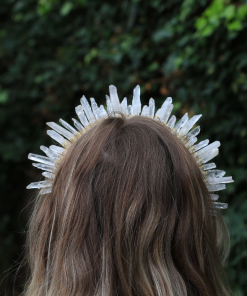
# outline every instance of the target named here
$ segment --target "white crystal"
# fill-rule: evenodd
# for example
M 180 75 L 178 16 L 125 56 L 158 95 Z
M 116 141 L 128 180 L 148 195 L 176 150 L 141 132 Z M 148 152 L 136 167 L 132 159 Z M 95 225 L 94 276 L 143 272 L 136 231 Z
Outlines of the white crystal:
M 57 124 L 53 122 L 47 122 L 46 124 L 54 130 L 69 140 L 72 138 L 73 138 L 74 135 L 67 130 Z
M 145 105 L 142 110 L 141 116 L 145 116 L 148 117 L 149 115 L 149 107 L 146 105 Z
M 211 170 L 207 171 L 207 177 L 214 178 L 219 178 L 224 176 L 226 172 L 222 170 Z
M 208 139 L 203 141 L 202 141 L 196 145 L 194 147 L 194 151 L 197 151 L 204 147 L 208 145 L 209 141 Z
M 67 140 L 63 137 L 53 130 L 48 130 L 47 133 L 49 136 L 62 145 L 64 145 L 64 144 Z
M 107 118 L 108 116 L 108 115 L 103 105 L 100 105 L 99 110 L 99 114 L 101 118 Z
M 191 118 L 181 129 L 179 132 L 181 135 L 186 135 L 189 131 L 199 119 L 202 115 L 200 114 L 201 115 L 196 115 Z
M 117 92 L 117 88 L 113 85 L 110 85 L 109 88 L 110 98 L 113 110 L 113 112 L 121 112 L 121 107 L 118 96 Z
M 228 204 L 226 203 L 214 202 L 214 208 L 221 209 L 227 209 L 228 208 Z
M 92 110 L 93 110 L 94 115 L 96 119 L 96 120 L 100 118 L 99 112 L 99 108 L 94 98 L 90 98 Z
M 49 158 L 56 159 L 58 155 L 56 154 L 58 153 L 55 153 L 51 150 L 45 146 L 41 145 L 43 146 L 40 146 L 40 148 Z
M 231 176 L 229 177 L 214 178 L 208 177 L 207 180 L 208 184 L 215 184 L 226 183 L 230 183 L 234 182 Z
M 133 115 L 139 115 L 141 111 L 141 107 L 140 94 L 140 86 L 138 85 L 134 88 L 133 93 L 133 98 L 132 103 L 133 111 Z
M 128 108 L 128 115 L 133 115 L 133 109 L 132 105 L 129 105 Z
M 214 194 L 210 194 L 212 200 L 214 201 L 218 200 L 219 196 L 219 195 Z
M 51 172 L 55 171 L 54 170 L 54 166 L 50 166 L 45 164 L 39 163 L 32 163 L 33 166 L 39 168 L 39 169 Z
M 172 98 L 170 97 L 168 97 L 164 102 L 161 107 L 156 113 L 155 116 L 159 118 L 162 122 L 166 123 L 172 111 L 173 107 L 172 102 Z
M 170 128 L 171 129 L 173 129 L 175 125 L 176 120 L 176 116 L 174 115 L 172 115 L 172 116 L 169 120 L 167 124 Z
M 89 122 L 91 123 L 95 121 L 95 117 L 89 104 L 85 96 L 83 94 L 83 97 L 81 99 L 81 104 Z
M 207 162 L 218 155 L 219 153 L 219 152 L 218 148 L 216 148 L 212 150 L 207 152 L 208 153 L 204 153 L 201 157 L 198 157 L 201 159 L 202 163 L 206 163 Z
M 197 142 L 197 137 L 191 137 L 187 143 L 190 147 L 191 146 L 195 143 Z
M 210 163 L 208 164 L 204 164 L 203 166 L 203 170 L 207 170 L 211 169 L 216 168 L 216 164 L 214 163 Z
M 208 154 L 211 150 L 215 150 L 214 149 L 219 147 L 220 146 L 220 142 L 218 141 L 216 141 L 214 142 L 209 145 L 205 147 L 196 153 L 198 154 L 199 158 L 202 158 L 204 154 Z
M 198 126 L 186 135 L 186 138 L 189 139 L 192 137 L 193 137 L 197 136 L 200 132 L 200 126 Z
M 30 189 L 38 188 L 36 189 L 38 189 L 46 187 L 50 187 L 52 185 L 48 182 L 46 181 L 48 180 L 44 181 L 34 182 L 30 184 L 25 188 Z
M 83 127 L 76 119 L 72 118 L 73 121 L 75 126 L 78 130 L 79 131 L 83 130 Z
M 155 100 L 152 98 L 150 98 L 149 103 L 149 117 L 153 118 L 154 117 L 155 107 Z
M 209 192 L 224 190 L 226 187 L 226 185 L 224 184 L 208 184 L 207 187 Z
M 68 123 L 62 119 L 59 119 L 59 122 L 68 130 L 74 135 L 78 134 L 77 133 L 77 131 Z
M 122 113 L 126 114 L 127 116 L 128 114 L 127 100 L 126 96 L 122 101 L 121 103 L 121 107 Z
M 52 179 L 54 179 L 54 174 L 53 174 L 49 172 L 44 172 L 41 174 L 47 178 Z
M 109 96 L 107 95 L 106 96 L 107 111 L 109 115 L 110 114 L 113 112 L 113 107 Z
M 175 127 L 175 128 L 178 133 L 180 129 L 185 125 L 188 120 L 188 113 L 185 113 L 183 117 L 179 120 Z
M 47 194 L 52 192 L 52 187 L 49 187 L 41 189 L 40 194 L 42 195 Z
M 51 148 L 49 149 L 55 152 L 55 153 L 59 154 L 63 153 L 64 149 L 64 148 L 54 145 L 52 145 L 48 148 Z
M 82 106 L 80 105 L 76 107 L 75 110 L 77 114 L 77 115 L 81 122 L 84 127 L 86 127 L 89 123 L 87 119 Z
M 55 164 L 55 160 L 49 158 L 45 156 L 37 155 L 38 154 L 29 153 L 28 155 L 28 159 L 32 160 L 45 164 L 52 166 L 56 165 Z

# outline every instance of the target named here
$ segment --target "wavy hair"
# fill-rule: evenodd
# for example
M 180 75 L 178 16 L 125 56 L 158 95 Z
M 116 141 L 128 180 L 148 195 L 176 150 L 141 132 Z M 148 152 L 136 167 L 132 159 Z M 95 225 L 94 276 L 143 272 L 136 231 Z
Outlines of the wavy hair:
M 228 254 L 229 238 L 227 230 L 219 213 L 215 217 L 211 213 L 213 205 L 201 172 L 193 156 L 179 139 L 164 125 L 157 121 L 139 116 L 129 118 L 113 116 L 96 123 L 70 146 L 57 168 L 52 193 L 37 196 L 32 216 L 30 220 L 27 240 L 28 252 L 28 260 L 31 271 L 25 296 L 117 296 L 181 296 L 232 295 L 223 268 Z

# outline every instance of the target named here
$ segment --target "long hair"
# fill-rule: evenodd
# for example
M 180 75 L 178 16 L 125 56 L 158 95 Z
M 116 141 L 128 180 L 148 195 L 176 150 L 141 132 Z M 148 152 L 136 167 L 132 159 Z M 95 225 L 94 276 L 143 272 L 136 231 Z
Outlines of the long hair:
M 225 276 L 223 266 L 227 257 L 229 242 L 228 234 L 220 214 L 212 215 L 212 202 L 201 172 L 193 156 L 180 140 L 164 125 L 157 121 L 139 116 L 129 118 L 113 116 L 96 123 L 70 146 L 57 168 L 52 193 L 44 195 L 38 195 L 30 222 L 27 240 L 29 265 L 31 270 L 31 275 L 27 285 L 26 296 L 167 296 L 181 296 L 232 295 Z

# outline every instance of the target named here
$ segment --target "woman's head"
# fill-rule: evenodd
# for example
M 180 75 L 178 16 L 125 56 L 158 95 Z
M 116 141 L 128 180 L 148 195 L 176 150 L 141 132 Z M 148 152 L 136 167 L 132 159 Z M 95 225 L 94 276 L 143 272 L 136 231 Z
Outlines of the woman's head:
M 60 295 L 131 296 L 223 295 L 231 295 L 223 280 L 222 262 L 226 253 L 221 243 L 228 243 L 224 224 L 219 215 L 215 216 L 211 215 L 212 203 L 201 172 L 193 156 L 180 140 L 164 125 L 152 119 L 139 116 L 129 118 L 121 117 L 110 117 L 95 124 L 75 142 L 69 148 L 57 168 L 52 193 L 38 197 L 30 224 L 29 247 L 29 257 L 32 274 L 27 295 Z

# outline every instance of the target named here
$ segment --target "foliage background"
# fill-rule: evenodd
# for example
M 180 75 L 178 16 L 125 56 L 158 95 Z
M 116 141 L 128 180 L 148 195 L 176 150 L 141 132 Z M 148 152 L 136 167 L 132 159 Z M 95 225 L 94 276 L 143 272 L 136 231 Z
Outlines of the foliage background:
M 175 104 L 175 114 L 179 116 L 186 111 L 191 115 L 198 112 L 206 115 L 199 121 L 202 128 L 202 139 L 208 138 L 212 141 L 218 139 L 223 143 L 216 163 L 235 179 L 235 183 L 229 184 L 221 195 L 221 201 L 228 202 L 230 206 L 224 213 L 231 233 L 232 245 L 228 269 L 228 273 L 233 282 L 236 295 L 247 295 L 247 227 L 247 202 L 245 190 L 247 154 L 246 150 L 247 76 L 247 1 L 201 0 L 124 0 L 120 1 L 80 0 L 63 1 L 59 0 L 2 0 L 0 12 L 0 123 L 1 133 L 0 152 L 1 156 L 0 173 L 1 198 L 0 203 L 0 261 L 1 295 L 20 295 L 25 283 L 25 268 L 21 268 L 16 279 L 16 270 L 23 255 L 25 228 L 30 212 L 30 205 L 34 194 L 24 188 L 41 175 L 27 159 L 28 152 L 39 153 L 40 144 L 50 145 L 51 141 L 46 134 L 47 127 L 45 123 L 49 121 L 57 121 L 61 117 L 70 122 L 74 114 L 74 107 L 79 104 L 79 99 L 84 93 L 87 97 L 94 96 L 99 103 L 104 103 L 104 94 L 108 93 L 108 86 L 112 84 L 117 85 L 120 99 L 126 96 L 131 100 L 132 90 L 136 84 L 141 84 L 142 99 L 146 102 L 153 96 L 159 106 L 166 96 L 173 96 Z

